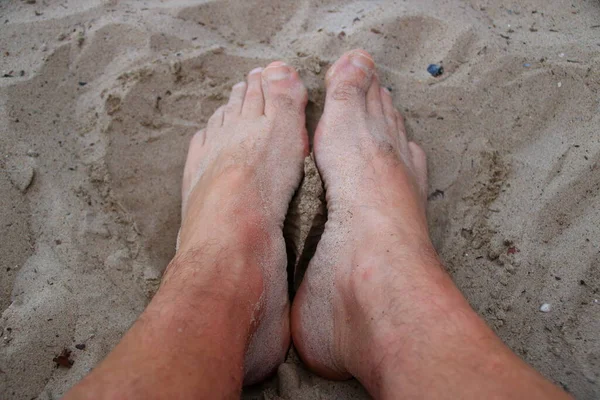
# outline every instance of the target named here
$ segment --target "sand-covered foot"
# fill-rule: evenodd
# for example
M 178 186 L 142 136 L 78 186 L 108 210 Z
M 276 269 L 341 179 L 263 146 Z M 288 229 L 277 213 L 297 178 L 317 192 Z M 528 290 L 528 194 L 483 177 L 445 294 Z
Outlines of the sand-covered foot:
M 428 236 L 426 220 L 426 158 L 420 147 L 407 140 L 403 119 L 393 105 L 390 92 L 380 86 L 372 58 L 364 51 L 356 50 L 343 55 L 329 70 L 326 78 L 327 92 L 325 108 L 315 136 L 314 149 L 317 166 L 325 183 L 328 217 L 323 235 L 294 302 L 292 313 L 292 332 L 294 343 L 304 361 L 312 368 L 326 377 L 343 379 L 353 375 L 370 385 L 374 380 L 369 377 L 375 373 L 384 358 L 390 356 L 385 350 L 386 342 L 397 339 L 397 333 L 391 328 L 404 322 L 396 318 L 399 310 L 415 308 L 409 297 L 430 272 L 421 268 L 419 260 L 436 257 Z
M 252 304 L 239 304 L 255 310 L 245 360 L 245 384 L 257 382 L 269 374 L 283 361 L 289 345 L 289 302 L 287 289 L 285 244 L 282 234 L 282 227 L 289 203 L 302 177 L 303 161 L 308 149 L 304 110 L 307 100 L 307 92 L 295 70 L 281 62 L 274 62 L 264 69 L 258 68 L 249 73 L 246 82 L 240 82 L 233 87 L 228 104 L 218 109 L 210 119 L 206 128 L 195 135 L 191 142 L 184 173 L 183 188 L 182 224 L 178 242 L 178 256 L 188 259 L 217 259 L 220 281 L 251 288 L 258 294 Z M 247 254 L 252 262 L 236 263 L 232 254 Z M 166 279 L 177 271 L 167 270 Z

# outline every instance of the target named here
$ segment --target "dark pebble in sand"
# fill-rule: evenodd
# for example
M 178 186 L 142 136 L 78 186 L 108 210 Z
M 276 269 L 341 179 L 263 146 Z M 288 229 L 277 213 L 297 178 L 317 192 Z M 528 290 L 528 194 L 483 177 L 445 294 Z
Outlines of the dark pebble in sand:
M 441 190 L 437 189 L 435 191 L 428 196 L 428 200 L 432 200 L 443 199 L 445 196 L 445 192 Z
M 67 349 L 63 349 L 63 350 L 60 355 L 57 356 L 52 359 L 56 363 L 56 367 L 71 368 L 74 363 L 74 361 L 70 359 L 71 351 Z
M 432 76 L 437 77 L 443 74 L 444 70 L 443 66 L 442 66 L 438 64 L 430 64 L 427 69 L 427 70 Z

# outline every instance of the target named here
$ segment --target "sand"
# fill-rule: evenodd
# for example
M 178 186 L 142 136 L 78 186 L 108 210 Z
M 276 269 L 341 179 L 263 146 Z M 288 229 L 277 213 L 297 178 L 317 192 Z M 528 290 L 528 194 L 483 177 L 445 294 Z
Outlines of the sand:
M 474 307 L 508 345 L 532 365 L 580 399 L 600 398 L 600 176 L 600 4 L 596 1 L 537 0 L 271 1 L 190 1 L 15 0 L 0 2 L 0 336 L 0 399 L 57 399 L 105 356 L 147 305 L 174 250 L 180 215 L 180 181 L 188 139 L 227 97 L 231 87 L 253 68 L 280 58 L 297 67 L 309 89 L 308 128 L 313 132 L 324 103 L 323 79 L 326 69 L 342 52 L 359 46 L 371 52 L 378 63 L 381 79 L 393 92 L 396 106 L 406 115 L 409 136 L 423 145 L 429 157 L 430 181 L 429 222 L 434 243 L 453 278 Z M 263 385 L 245 390 L 245 398 L 348 399 L 368 397 L 357 382 L 330 383 L 306 372 L 292 350 L 276 376 Z M 288 225 L 290 274 L 300 280 L 324 221 L 321 183 L 312 163 L 306 160 L 307 177 Z M 57 368 L 52 360 L 65 349 L 71 350 L 72 368 Z M 429 63 L 442 63 L 444 74 L 434 79 L 426 70 Z M 549 312 L 539 311 L 542 304 L 549 304 Z

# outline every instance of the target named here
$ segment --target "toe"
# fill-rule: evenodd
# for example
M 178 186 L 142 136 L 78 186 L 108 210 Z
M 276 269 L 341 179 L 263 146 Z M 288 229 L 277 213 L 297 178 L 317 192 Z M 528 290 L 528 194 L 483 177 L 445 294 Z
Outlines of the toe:
M 217 109 L 209 119 L 207 124 L 209 132 L 213 132 L 217 129 L 221 127 L 223 125 L 224 115 L 225 106 L 222 106 Z
M 366 110 L 366 94 L 371 85 L 375 67 L 375 63 L 369 54 L 362 50 L 353 50 L 343 55 L 329 70 L 326 77 L 327 95 L 327 99 L 326 103 L 334 107 L 337 102 L 350 102 Z
M 226 123 L 231 120 L 239 116 L 241 113 L 247 86 L 246 82 L 240 82 L 233 86 L 228 102 L 225 108 L 224 123 Z
M 427 166 L 426 155 L 420 146 L 413 142 L 409 142 L 408 145 L 410 153 L 415 170 L 417 181 L 421 190 L 422 194 L 426 197 L 427 189 Z
M 383 113 L 385 117 L 387 125 L 396 131 L 398 129 L 397 124 L 397 118 L 396 116 L 397 112 L 393 104 L 393 100 L 390 92 L 387 88 L 381 87 L 380 90 L 380 94 L 382 102 L 383 108 Z
M 366 100 L 366 109 L 370 116 L 374 117 L 379 118 L 383 117 L 383 107 L 381 95 L 380 84 L 377 74 L 374 74 L 371 81 L 371 84 L 367 91 Z
M 250 72 L 247 79 L 248 83 L 243 105 L 242 110 L 242 116 L 257 117 L 263 115 L 264 111 L 264 98 L 262 88 L 262 79 L 261 74 L 264 68 L 256 68 Z
M 307 101 L 307 92 L 296 70 L 282 62 L 276 62 L 271 64 L 262 71 L 262 88 L 265 101 L 265 105 L 264 114 L 268 117 L 274 117 L 279 113 L 284 112 L 298 114 L 303 114 Z
M 394 113 L 396 122 L 398 138 L 398 143 L 399 141 L 401 155 L 403 156 L 406 161 L 410 161 L 410 153 L 406 131 L 403 118 L 401 114 L 394 108 Z

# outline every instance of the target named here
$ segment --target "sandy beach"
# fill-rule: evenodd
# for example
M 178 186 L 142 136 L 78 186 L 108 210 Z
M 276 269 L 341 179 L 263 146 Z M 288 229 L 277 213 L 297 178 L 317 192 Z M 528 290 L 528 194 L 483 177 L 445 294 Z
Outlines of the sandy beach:
M 323 108 L 325 72 L 344 51 L 362 47 L 374 55 L 382 82 L 392 91 L 396 106 L 405 116 L 409 136 L 427 151 L 430 175 L 428 217 L 434 244 L 451 275 L 473 307 L 518 355 L 579 399 L 600 399 L 600 96 L 600 3 L 595 0 L 468 0 L 302 1 L 80 0 L 17 0 L 0 2 L 0 399 L 58 399 L 102 360 L 140 314 L 159 286 L 162 273 L 174 253 L 180 221 L 180 182 L 189 139 L 228 97 L 231 87 L 254 68 L 281 59 L 297 68 L 309 91 L 307 128 L 312 135 Z M 312 159 L 306 158 L 304 182 L 290 208 L 286 229 L 291 288 L 298 286 L 326 220 L 322 184 Z M 293 349 L 275 376 L 263 384 L 244 390 L 244 399 L 363 399 L 369 397 L 357 381 L 329 382 L 306 371 Z M 443 65 L 443 74 L 434 78 L 427 70 L 429 63 Z

